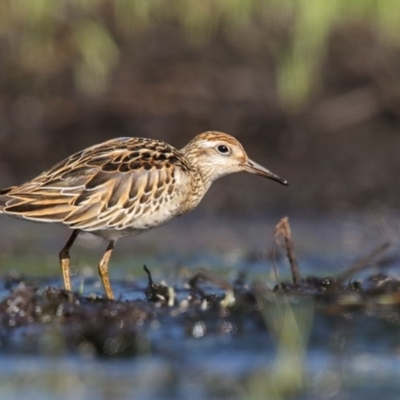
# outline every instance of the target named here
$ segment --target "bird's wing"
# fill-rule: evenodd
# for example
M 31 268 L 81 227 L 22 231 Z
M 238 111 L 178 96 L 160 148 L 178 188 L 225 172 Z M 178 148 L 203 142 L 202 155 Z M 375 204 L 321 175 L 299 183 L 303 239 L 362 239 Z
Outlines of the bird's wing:
M 179 195 L 180 185 L 176 182 L 191 168 L 179 151 L 164 143 L 146 139 L 132 138 L 119 138 L 89 148 L 71 156 L 29 182 L 0 191 L 0 206 L 2 212 L 23 218 L 40 222 L 59 222 L 74 228 L 90 231 L 105 229 L 124 229 L 136 219 L 167 202 L 172 197 Z

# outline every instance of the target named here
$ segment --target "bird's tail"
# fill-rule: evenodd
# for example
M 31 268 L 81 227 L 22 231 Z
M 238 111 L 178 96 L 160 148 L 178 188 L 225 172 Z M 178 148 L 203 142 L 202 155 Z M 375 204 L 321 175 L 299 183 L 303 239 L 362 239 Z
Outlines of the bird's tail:
M 6 188 L 3 189 L 0 189 L 0 213 L 2 213 L 6 205 L 6 202 L 11 199 L 6 195 L 12 190 L 16 187 L 14 186 Z

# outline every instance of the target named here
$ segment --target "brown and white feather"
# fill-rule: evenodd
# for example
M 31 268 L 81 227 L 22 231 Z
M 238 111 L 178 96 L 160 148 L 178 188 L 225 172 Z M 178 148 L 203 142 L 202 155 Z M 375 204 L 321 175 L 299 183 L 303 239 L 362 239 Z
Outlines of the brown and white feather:
M 89 148 L 71 156 L 27 183 L 0 191 L 0 201 L 1 211 L 14 216 L 39 222 L 58 222 L 75 229 L 92 232 L 107 239 L 136 234 L 159 225 L 180 214 L 188 211 L 182 206 L 189 193 L 190 188 L 189 181 L 196 171 L 179 151 L 166 143 L 148 139 L 134 138 L 117 138 Z

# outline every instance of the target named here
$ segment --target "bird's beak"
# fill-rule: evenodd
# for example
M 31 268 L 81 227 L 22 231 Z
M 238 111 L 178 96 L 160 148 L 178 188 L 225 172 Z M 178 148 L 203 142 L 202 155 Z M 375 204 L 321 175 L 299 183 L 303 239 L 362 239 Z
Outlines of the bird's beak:
M 268 170 L 267 169 L 251 160 L 248 160 L 247 162 L 243 164 L 244 170 L 244 171 L 258 175 L 278 182 L 286 186 L 288 185 L 288 181 L 282 178 Z

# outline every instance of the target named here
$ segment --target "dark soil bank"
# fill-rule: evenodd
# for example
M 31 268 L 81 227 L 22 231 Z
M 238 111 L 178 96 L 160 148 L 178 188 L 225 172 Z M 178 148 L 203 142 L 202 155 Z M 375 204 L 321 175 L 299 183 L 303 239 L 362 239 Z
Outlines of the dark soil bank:
M 263 28 L 255 29 L 233 40 L 221 33 L 205 44 L 195 46 L 186 41 L 176 28 L 159 28 L 135 38 L 121 40 L 121 61 L 106 92 L 98 98 L 84 98 L 74 90 L 70 69 L 41 81 L 14 66 L 11 75 L 6 49 L 0 50 L 0 76 L 7 77 L 0 80 L 1 186 L 13 185 L 33 176 L 74 152 L 100 141 L 119 136 L 141 136 L 161 139 L 181 147 L 196 134 L 209 129 L 225 131 L 239 137 L 252 158 L 290 181 L 291 186 L 287 188 L 244 175 L 220 181 L 204 206 L 208 210 L 231 211 L 252 211 L 264 208 L 289 211 L 342 211 L 399 207 L 400 186 L 395 184 L 400 166 L 398 151 L 400 147 L 400 108 L 398 84 L 400 80 L 400 52 L 376 41 L 372 31 L 362 26 L 347 26 L 335 33 L 331 39 L 321 82 L 316 78 L 313 99 L 297 116 L 285 112 L 277 98 L 273 47 L 268 40 L 276 40 L 275 33 Z

